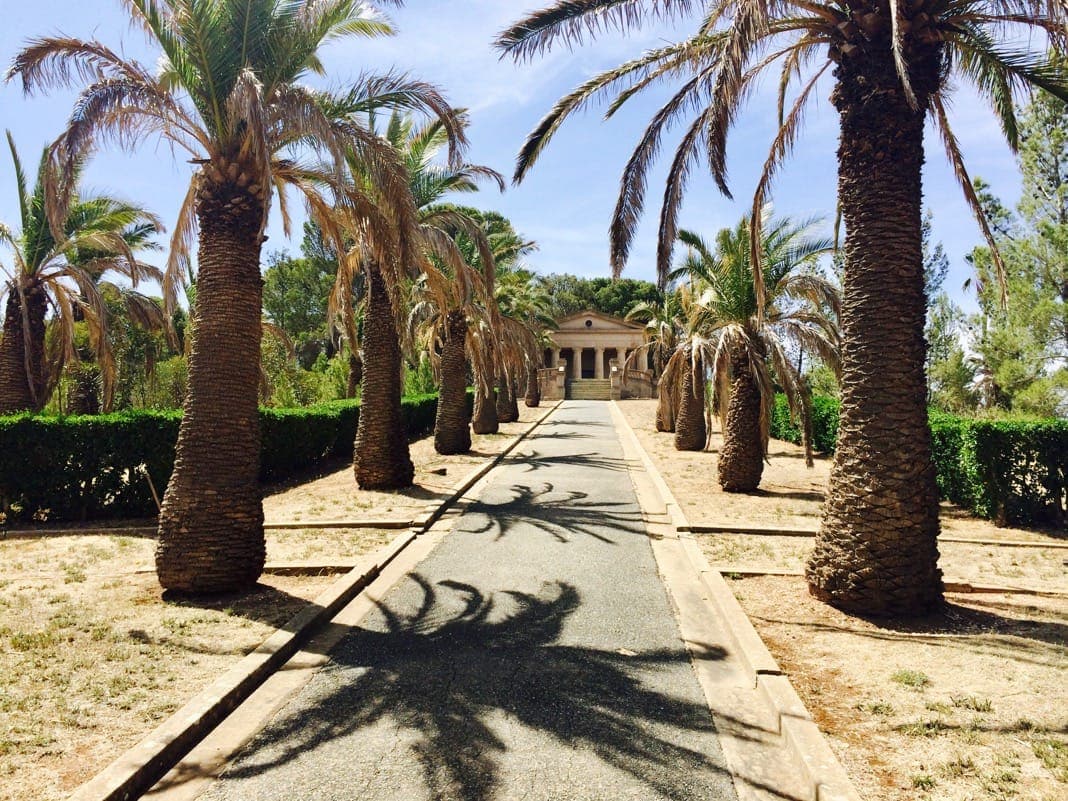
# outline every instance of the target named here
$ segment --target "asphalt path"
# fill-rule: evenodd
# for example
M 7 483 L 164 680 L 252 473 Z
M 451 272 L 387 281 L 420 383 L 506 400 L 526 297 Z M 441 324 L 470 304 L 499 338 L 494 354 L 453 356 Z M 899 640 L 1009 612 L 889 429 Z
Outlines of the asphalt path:
M 380 606 L 334 648 L 329 662 L 248 746 L 202 797 L 205 801 L 255 800 L 482 801 L 633 799 L 736 799 L 711 717 L 681 638 L 669 597 L 660 578 L 606 402 L 565 402 L 493 475 L 493 479 L 431 555 L 395 587 Z

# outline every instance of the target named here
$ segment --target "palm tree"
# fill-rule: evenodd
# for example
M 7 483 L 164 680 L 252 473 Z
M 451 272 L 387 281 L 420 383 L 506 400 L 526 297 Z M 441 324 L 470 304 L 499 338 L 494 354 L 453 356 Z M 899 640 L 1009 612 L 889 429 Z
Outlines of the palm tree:
M 638 353 L 647 350 L 651 353 L 654 378 L 657 382 L 658 402 L 655 418 L 656 431 L 673 433 L 675 429 L 675 417 L 678 405 L 678 399 L 675 384 L 663 378 L 668 361 L 677 348 L 682 324 L 678 292 L 663 292 L 659 302 L 639 302 L 628 313 L 626 319 L 643 323 L 645 344 L 633 352 L 624 365 L 624 373 L 633 364 Z
M 434 289 L 442 302 L 467 294 L 468 283 L 475 280 L 454 240 L 459 231 L 471 235 L 478 251 L 488 255 L 488 247 L 477 220 L 463 209 L 439 203 L 449 192 L 478 192 L 478 182 L 489 177 L 503 190 L 503 178 L 488 168 L 470 163 L 439 163 L 438 156 L 449 141 L 449 130 L 440 119 L 421 124 L 396 112 L 390 118 L 383 137 L 400 156 L 407 175 L 407 188 L 414 214 L 414 238 L 420 252 L 392 262 L 393 269 L 388 274 L 372 262 L 358 260 L 367 274 L 369 291 L 364 320 L 364 375 L 360 422 L 357 433 L 354 466 L 360 487 L 393 488 L 411 485 L 414 474 L 401 415 L 402 341 L 410 340 L 411 323 L 425 316 L 425 307 L 414 314 L 400 298 L 410 296 L 408 280 L 418 274 L 433 274 L 433 279 L 416 282 L 421 290 Z M 466 315 L 454 315 L 450 321 L 447 312 L 436 321 L 443 323 L 441 345 L 451 373 L 442 375 L 442 387 L 438 402 L 438 417 L 451 423 L 443 437 L 436 437 L 436 445 L 445 452 L 464 452 L 470 448 L 469 433 L 466 438 L 466 370 L 461 348 L 466 335 Z M 457 111 L 454 121 L 461 130 L 468 124 L 465 113 Z M 346 280 L 350 270 L 339 272 L 339 281 Z
M 662 309 L 646 306 L 644 312 L 636 306 L 634 319 L 649 317 L 653 320 L 662 319 L 662 323 L 653 328 L 646 328 L 646 342 L 630 354 L 624 365 L 625 374 L 635 362 L 639 354 L 647 350 L 662 353 L 666 356 L 658 383 L 657 431 L 674 432 L 674 445 L 677 450 L 697 451 L 705 448 L 708 437 L 706 418 L 706 365 L 715 361 L 714 341 L 705 334 L 708 320 L 700 301 L 699 286 L 691 281 L 666 294 Z
M 14 266 L 0 290 L 0 297 L 7 296 L 3 334 L 0 343 L 0 413 L 41 410 L 50 397 L 66 363 L 76 357 L 75 324 L 83 319 L 88 329 L 89 348 L 104 369 L 105 402 L 110 397 L 114 370 L 107 334 L 106 273 L 118 273 L 133 283 L 158 276 L 158 270 L 137 260 L 134 255 L 161 226 L 154 216 L 143 209 L 104 195 L 83 195 L 78 190 L 84 159 L 72 163 L 65 174 L 57 174 L 45 150 L 31 190 L 9 131 L 8 142 L 15 169 L 21 228 L 16 232 L 0 223 L 0 240 L 10 248 Z M 50 225 L 47 213 L 49 194 L 60 191 L 67 193 L 58 227 Z M 140 308 L 140 294 L 125 290 L 133 308 Z M 46 340 L 46 329 L 50 327 L 54 334 Z M 53 311 L 50 322 L 46 320 L 50 306 Z
M 780 68 L 779 126 L 753 200 L 754 214 L 759 214 L 774 173 L 799 135 L 805 109 L 825 73 L 834 75 L 831 99 L 840 116 L 838 202 L 846 229 L 842 327 L 842 400 L 839 439 L 823 521 L 806 573 L 811 593 L 843 609 L 885 615 L 922 613 L 942 601 L 942 582 L 937 563 L 938 505 L 926 412 L 923 335 L 925 312 L 921 247 L 923 132 L 928 114 L 933 118 L 952 166 L 991 243 L 946 111 L 956 76 L 972 84 L 990 103 L 1011 146 L 1019 141 L 1012 94 L 1036 86 L 1068 99 L 1068 79 L 1056 60 L 1024 44 L 1036 39 L 1062 54 L 1068 42 L 1064 5 L 1046 0 L 917 0 L 913 3 L 791 0 L 760 4 L 742 0 L 708 0 L 694 36 L 654 50 L 591 79 L 560 100 L 529 137 L 520 154 L 516 177 L 521 180 L 568 115 L 614 92 L 609 115 L 653 83 L 681 80 L 681 85 L 654 116 L 625 169 L 611 232 L 613 268 L 623 268 L 643 206 L 648 173 L 668 128 L 686 122 L 669 170 L 659 225 L 658 265 L 663 279 L 668 269 L 682 196 L 695 161 L 704 155 L 721 190 L 726 194 L 726 135 L 757 80 L 769 69 Z M 656 16 L 685 14 L 695 8 L 693 0 L 557 0 L 501 33 L 497 45 L 520 59 L 610 29 L 626 29 Z M 789 104 L 787 89 L 801 86 Z
M 85 82 L 66 130 L 54 147 L 57 160 L 70 162 L 106 138 L 132 148 L 153 135 L 188 153 L 196 167 L 172 236 L 164 298 L 173 304 L 195 240 L 197 244 L 197 292 L 187 394 L 174 469 L 162 504 L 156 562 L 158 579 L 165 588 L 183 592 L 216 593 L 243 589 L 257 582 L 264 560 L 263 512 L 258 483 L 260 440 L 257 402 L 262 287 L 260 256 L 270 203 L 276 189 L 293 184 L 314 204 L 319 182 L 333 182 L 343 172 L 345 155 L 355 148 L 380 167 L 383 185 L 403 185 L 403 175 L 388 149 L 352 115 L 382 105 L 423 108 L 450 119 L 448 106 L 431 87 L 397 76 L 365 78 L 345 94 L 315 91 L 297 82 L 310 73 L 324 71 L 317 52 L 326 43 L 353 36 L 374 36 L 390 33 L 389 24 L 358 0 L 266 0 L 244 3 L 209 0 L 128 0 L 125 7 L 163 52 L 156 72 L 123 57 L 100 42 L 57 37 L 33 40 L 16 58 L 8 76 L 20 76 L 26 91 Z M 308 145 L 331 156 L 331 172 L 317 175 L 294 157 Z M 365 221 L 369 230 L 385 227 L 373 214 Z M 393 243 L 386 232 L 374 240 L 385 249 Z M 284 195 L 278 195 L 285 220 Z
M 546 331 L 556 326 L 549 312 L 550 298 L 530 271 L 513 264 L 521 255 L 534 249 L 533 243 L 526 243 L 521 250 L 513 253 L 501 252 L 497 262 L 500 269 L 496 286 L 496 301 L 501 319 L 500 351 L 502 358 L 497 406 L 498 419 L 503 423 L 518 420 L 518 375 L 522 372 L 527 388 L 527 406 L 536 406 L 540 400 L 530 404 L 531 392 L 537 393 L 537 366 L 540 361 Z M 499 248 L 501 243 L 497 240 L 494 245 Z
M 803 421 L 802 429 L 808 432 L 809 394 L 795 361 L 788 355 L 786 341 L 815 354 L 837 372 L 839 368 L 836 318 L 840 308 L 837 288 L 810 269 L 819 255 L 831 251 L 832 241 L 806 235 L 814 220 L 796 224 L 787 217 L 772 221 L 765 212 L 760 223 L 762 282 L 754 279 L 750 245 L 750 218 L 745 218 L 733 229 L 720 230 L 714 251 L 698 234 L 683 229 L 678 237 L 690 250 L 674 276 L 686 275 L 698 287 L 703 335 L 715 345 L 708 359 L 724 436 L 718 464 L 719 485 L 727 492 L 751 492 L 759 486 L 767 451 L 771 413 L 776 384 L 784 390 L 793 414 Z M 806 437 L 806 461 L 811 466 L 811 444 Z

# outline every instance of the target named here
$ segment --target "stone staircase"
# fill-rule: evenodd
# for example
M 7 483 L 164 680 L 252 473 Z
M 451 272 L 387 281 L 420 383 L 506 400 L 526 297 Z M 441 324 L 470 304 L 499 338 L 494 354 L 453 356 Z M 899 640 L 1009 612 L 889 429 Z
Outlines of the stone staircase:
M 572 379 L 567 382 L 566 393 L 566 398 L 570 400 L 601 400 L 608 401 L 612 399 L 610 379 Z

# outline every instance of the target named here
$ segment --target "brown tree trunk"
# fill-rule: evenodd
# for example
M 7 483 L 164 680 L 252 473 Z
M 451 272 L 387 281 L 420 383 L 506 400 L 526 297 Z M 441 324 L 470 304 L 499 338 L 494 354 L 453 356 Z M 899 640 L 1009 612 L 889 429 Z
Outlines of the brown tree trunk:
M 539 406 L 541 398 L 539 382 L 539 377 L 536 363 L 530 362 L 528 366 L 526 391 L 524 398 L 524 403 L 527 407 L 536 408 Z
M 519 389 L 517 380 L 514 376 L 511 380 L 509 396 L 509 411 L 512 421 L 519 421 L 519 409 L 518 405 Z
M 354 468 L 357 484 L 363 489 L 395 489 L 411 486 L 414 478 L 414 467 L 411 460 L 401 404 L 402 390 L 402 357 L 392 304 L 380 269 L 372 261 L 367 271 L 367 303 L 363 339 L 364 363 L 360 413 L 354 449 Z
M 84 362 L 78 362 L 70 372 L 72 381 L 72 385 L 69 396 L 69 413 L 77 415 L 95 415 L 100 413 L 100 370 L 95 364 Z
M 503 373 L 499 378 L 496 405 L 497 418 L 499 423 L 508 423 L 518 421 L 518 408 L 514 401 L 513 388 L 507 374 Z
M 188 390 L 178 437 L 175 465 L 162 502 L 156 560 L 157 575 L 164 589 L 210 595 L 241 590 L 256 584 L 265 560 L 262 501 L 258 483 L 261 443 L 257 395 L 260 373 L 262 279 L 260 271 L 262 196 L 220 179 L 204 178 L 196 203 L 199 226 L 198 274 L 193 343 L 189 357 Z
M 840 113 L 839 200 L 846 228 L 844 285 L 841 318 L 842 344 L 841 414 L 837 446 L 821 528 L 805 571 L 810 590 L 817 597 L 846 610 L 873 615 L 924 614 L 941 601 L 943 587 L 937 562 L 938 500 L 927 419 L 924 335 L 925 303 L 921 247 L 921 176 L 925 101 L 938 78 L 938 53 L 909 55 L 920 111 L 909 107 L 894 69 L 888 43 L 842 62 L 833 99 Z
M 467 321 L 463 311 L 453 310 L 448 313 L 446 320 L 446 336 L 442 346 L 441 359 L 441 379 L 435 423 L 434 445 L 437 452 L 444 455 L 464 453 L 470 450 L 471 444 L 470 418 L 468 412 L 466 393 L 467 366 L 465 348 Z
M 42 288 L 35 284 L 23 288 L 21 297 L 16 287 L 9 287 L 2 338 L 0 342 L 0 415 L 23 411 L 39 411 L 47 401 L 45 394 L 47 383 L 45 359 L 45 319 L 47 307 L 47 298 Z M 26 300 L 29 335 L 27 348 L 26 329 L 22 309 L 22 296 Z
M 657 431 L 671 433 L 675 432 L 676 414 L 678 407 L 678 398 L 675 382 L 666 380 L 662 374 L 657 384 L 658 402 L 656 410 L 655 425 Z
M 362 381 L 363 371 L 363 365 L 361 357 L 356 353 L 350 353 L 348 360 L 348 371 L 346 393 L 346 398 L 355 398 L 359 387 Z
M 497 415 L 495 393 L 491 388 L 488 392 L 477 386 L 476 391 L 472 424 L 472 430 L 477 434 L 484 434 L 497 433 L 499 429 L 499 423 Z
M 764 465 L 763 441 L 761 436 L 760 415 L 761 393 L 750 364 L 748 354 L 740 347 L 731 357 L 732 384 L 723 437 L 723 443 L 718 462 L 718 478 L 721 488 L 727 492 L 752 492 L 759 486 Z
M 677 450 L 690 451 L 699 451 L 704 449 L 707 439 L 707 430 L 705 420 L 704 383 L 704 370 L 699 358 L 695 367 L 691 365 L 691 347 L 686 345 L 684 352 L 683 376 L 679 396 L 679 409 L 675 424 L 675 434 L 674 445 Z

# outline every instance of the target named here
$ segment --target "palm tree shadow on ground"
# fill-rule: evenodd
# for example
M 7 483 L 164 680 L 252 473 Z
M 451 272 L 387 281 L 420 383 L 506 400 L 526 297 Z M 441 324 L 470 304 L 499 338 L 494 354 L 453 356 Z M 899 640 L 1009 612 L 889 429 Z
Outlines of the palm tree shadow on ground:
M 948 601 L 926 616 L 892 621 L 878 616 L 853 616 L 874 628 L 862 628 L 851 622 L 800 622 L 780 616 L 752 616 L 765 623 L 797 625 L 810 631 L 841 632 L 878 641 L 919 643 L 935 646 L 955 646 L 977 655 L 992 654 L 1023 663 L 1054 666 L 1063 664 L 1063 648 L 1068 639 L 1068 624 L 1056 620 L 1032 619 L 1015 616 L 1021 613 L 1019 608 L 996 600 L 968 598 L 968 606 Z
M 493 720 L 515 721 L 578 752 L 591 751 L 603 762 L 633 777 L 663 799 L 705 798 L 695 787 L 707 787 L 711 776 L 724 773 L 723 767 L 691 744 L 715 731 L 706 705 L 674 697 L 644 686 L 639 671 L 659 671 L 690 659 L 682 647 L 634 653 L 559 643 L 565 622 L 579 607 L 582 599 L 573 585 L 546 582 L 537 595 L 511 591 L 488 597 L 473 586 L 447 580 L 433 586 L 419 574 L 410 575 L 423 595 L 418 607 L 406 615 L 380 603 L 384 631 L 357 628 L 332 654 L 334 677 L 313 689 L 307 703 L 282 715 L 255 740 L 249 753 L 225 774 L 223 781 L 253 777 L 302 757 L 330 742 L 359 733 L 359 742 L 367 744 L 368 728 L 380 723 L 408 731 L 390 734 L 392 747 L 405 742 L 397 761 L 417 760 L 432 799 L 484 801 L 501 796 L 500 758 L 510 749 L 493 726 Z M 703 659 L 723 659 L 726 652 L 715 646 L 704 646 Z M 452 592 L 439 600 L 440 587 Z
M 498 541 L 522 524 L 550 534 L 560 543 L 570 542 L 569 534 L 576 533 L 587 535 L 607 544 L 616 544 L 606 531 L 645 535 L 646 530 L 637 506 L 630 502 L 589 501 L 587 493 L 574 490 L 557 490 L 553 483 L 545 482 L 536 486 L 515 484 L 507 489 L 510 499 L 498 502 L 476 501 L 467 508 L 463 521 L 456 528 L 457 533 L 473 534 L 491 532 Z

